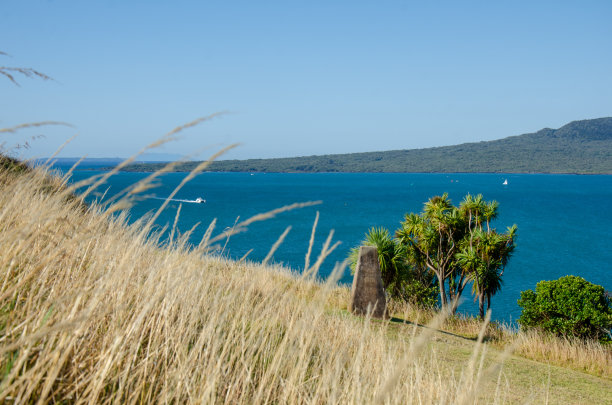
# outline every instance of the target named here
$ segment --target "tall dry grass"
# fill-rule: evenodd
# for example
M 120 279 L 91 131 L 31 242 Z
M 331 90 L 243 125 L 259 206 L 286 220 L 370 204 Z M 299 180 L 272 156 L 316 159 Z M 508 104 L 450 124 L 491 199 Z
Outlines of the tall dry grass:
M 516 347 L 515 353 L 528 358 L 597 375 L 612 380 L 612 346 L 608 344 L 603 344 L 596 341 L 587 341 L 565 337 L 558 337 L 535 330 L 510 334 L 508 340 Z
M 597 341 L 587 341 L 570 337 L 560 337 L 536 330 L 519 330 L 510 325 L 495 323 L 489 323 L 485 329 L 484 340 L 497 349 L 503 349 L 511 347 L 513 354 L 530 359 L 579 371 L 606 378 L 612 380 L 612 344 L 603 344 Z M 440 326 L 440 330 L 475 340 L 483 330 L 483 324 L 478 318 L 459 314 L 455 316 L 447 317 Z M 395 313 L 410 321 L 425 324 L 431 321 L 436 315 L 436 311 L 416 308 L 400 303 L 394 303 L 391 307 Z
M 484 381 L 498 379 L 498 372 L 486 373 L 480 360 L 484 352 L 482 344 L 476 343 L 473 356 L 460 373 L 449 373 L 426 343 L 433 329 L 413 330 L 397 339 L 388 339 L 388 324 L 329 312 L 345 294 L 331 283 L 319 283 L 292 275 L 286 270 L 230 260 L 206 254 L 206 243 L 196 248 L 187 245 L 187 235 L 174 232 L 172 243 L 161 246 L 158 233 L 143 231 L 145 220 L 127 226 L 124 214 L 108 215 L 96 206 L 84 206 L 58 178 L 52 179 L 42 170 L 13 171 L 2 169 L 0 175 L 0 346 L 2 381 L 0 387 L 0 402 L 236 403 L 444 403 L 503 402 L 507 388 L 480 390 Z

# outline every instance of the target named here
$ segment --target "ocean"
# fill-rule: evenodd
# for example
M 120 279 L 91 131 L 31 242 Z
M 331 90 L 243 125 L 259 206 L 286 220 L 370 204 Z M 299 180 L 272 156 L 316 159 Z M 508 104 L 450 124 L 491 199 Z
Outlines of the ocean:
M 242 258 L 250 249 L 248 260 L 262 261 L 274 243 L 288 226 L 293 227 L 272 259 L 298 272 L 302 270 L 316 212 L 320 213 L 312 259 L 314 261 L 330 231 L 334 231 L 334 240 L 342 244 L 328 257 L 320 272 L 320 277 L 327 277 L 336 263 L 344 260 L 352 247 L 358 246 L 370 227 L 381 226 L 395 232 L 406 213 L 419 212 L 430 197 L 447 192 L 454 203 L 458 204 L 467 193 L 483 195 L 485 199 L 499 201 L 499 216 L 492 226 L 503 231 L 512 224 L 518 224 L 517 247 L 504 273 L 502 291 L 492 298 L 493 319 L 511 324 L 521 315 L 517 302 L 521 291 L 534 288 L 539 280 L 552 280 L 569 274 L 581 276 L 612 291 L 612 250 L 610 246 L 612 231 L 612 176 L 598 175 L 587 176 L 526 174 L 433 174 L 315 173 L 311 174 L 249 173 L 201 173 L 183 187 L 156 222 L 161 227 L 173 224 L 178 208 L 182 206 L 177 227 L 183 234 L 199 223 L 189 241 L 197 246 L 211 221 L 217 219 L 214 235 L 254 215 L 297 202 L 322 201 L 319 205 L 282 213 L 271 219 L 251 224 L 246 232 L 231 237 L 222 253 L 232 258 Z M 156 188 L 146 192 L 129 211 L 131 222 L 157 209 L 187 174 L 183 173 L 168 173 L 158 179 Z M 148 175 L 144 173 L 118 173 L 88 198 L 93 199 L 107 198 Z M 475 314 L 478 310 L 467 287 L 458 312 Z M 90 169 L 74 171 L 72 182 L 101 172 Z M 352 276 L 347 268 L 339 283 L 351 284 Z M 192 202 L 199 197 L 207 201 L 200 204 Z

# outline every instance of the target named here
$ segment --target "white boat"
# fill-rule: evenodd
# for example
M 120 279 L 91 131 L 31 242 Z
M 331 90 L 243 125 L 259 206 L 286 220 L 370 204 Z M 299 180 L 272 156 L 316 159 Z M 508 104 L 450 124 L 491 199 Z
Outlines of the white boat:
M 199 197 L 197 199 L 196 197 L 195 203 L 205 203 L 206 201 L 206 200 Z
M 508 185 L 508 182 L 506 178 L 502 184 L 504 185 Z

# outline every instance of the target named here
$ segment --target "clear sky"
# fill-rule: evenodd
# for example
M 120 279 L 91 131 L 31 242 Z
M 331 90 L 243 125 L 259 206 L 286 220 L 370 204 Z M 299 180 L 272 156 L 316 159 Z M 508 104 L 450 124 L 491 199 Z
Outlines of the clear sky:
M 556 128 L 573 120 L 612 116 L 612 1 L 298 1 L 63 1 L 0 0 L 0 50 L 11 56 L 0 56 L 0 66 L 32 67 L 53 77 L 56 82 L 19 78 L 21 88 L 0 77 L 0 128 L 27 122 L 51 120 L 70 122 L 75 128 L 44 128 L 3 136 L 7 146 L 21 137 L 43 134 L 47 137 L 34 141 L 30 154 L 46 157 L 74 133 L 80 134 L 62 153 L 63 156 L 126 157 L 178 125 L 218 111 L 231 111 L 227 115 L 184 132 L 180 139 L 157 152 L 187 154 L 204 148 L 241 142 L 243 146 L 226 157 L 242 158 L 287 156 L 417 148 L 496 139 L 549 127 Z

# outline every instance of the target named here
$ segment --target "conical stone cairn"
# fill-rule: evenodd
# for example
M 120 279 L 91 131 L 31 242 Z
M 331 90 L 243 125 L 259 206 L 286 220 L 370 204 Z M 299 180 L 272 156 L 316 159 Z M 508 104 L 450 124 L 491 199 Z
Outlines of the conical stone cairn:
M 370 313 L 372 317 L 379 318 L 387 318 L 386 301 L 384 289 L 382 282 L 377 250 L 376 247 L 368 246 L 361 246 L 358 260 L 354 275 L 352 287 L 351 301 L 349 310 L 355 314 L 364 315 Z

